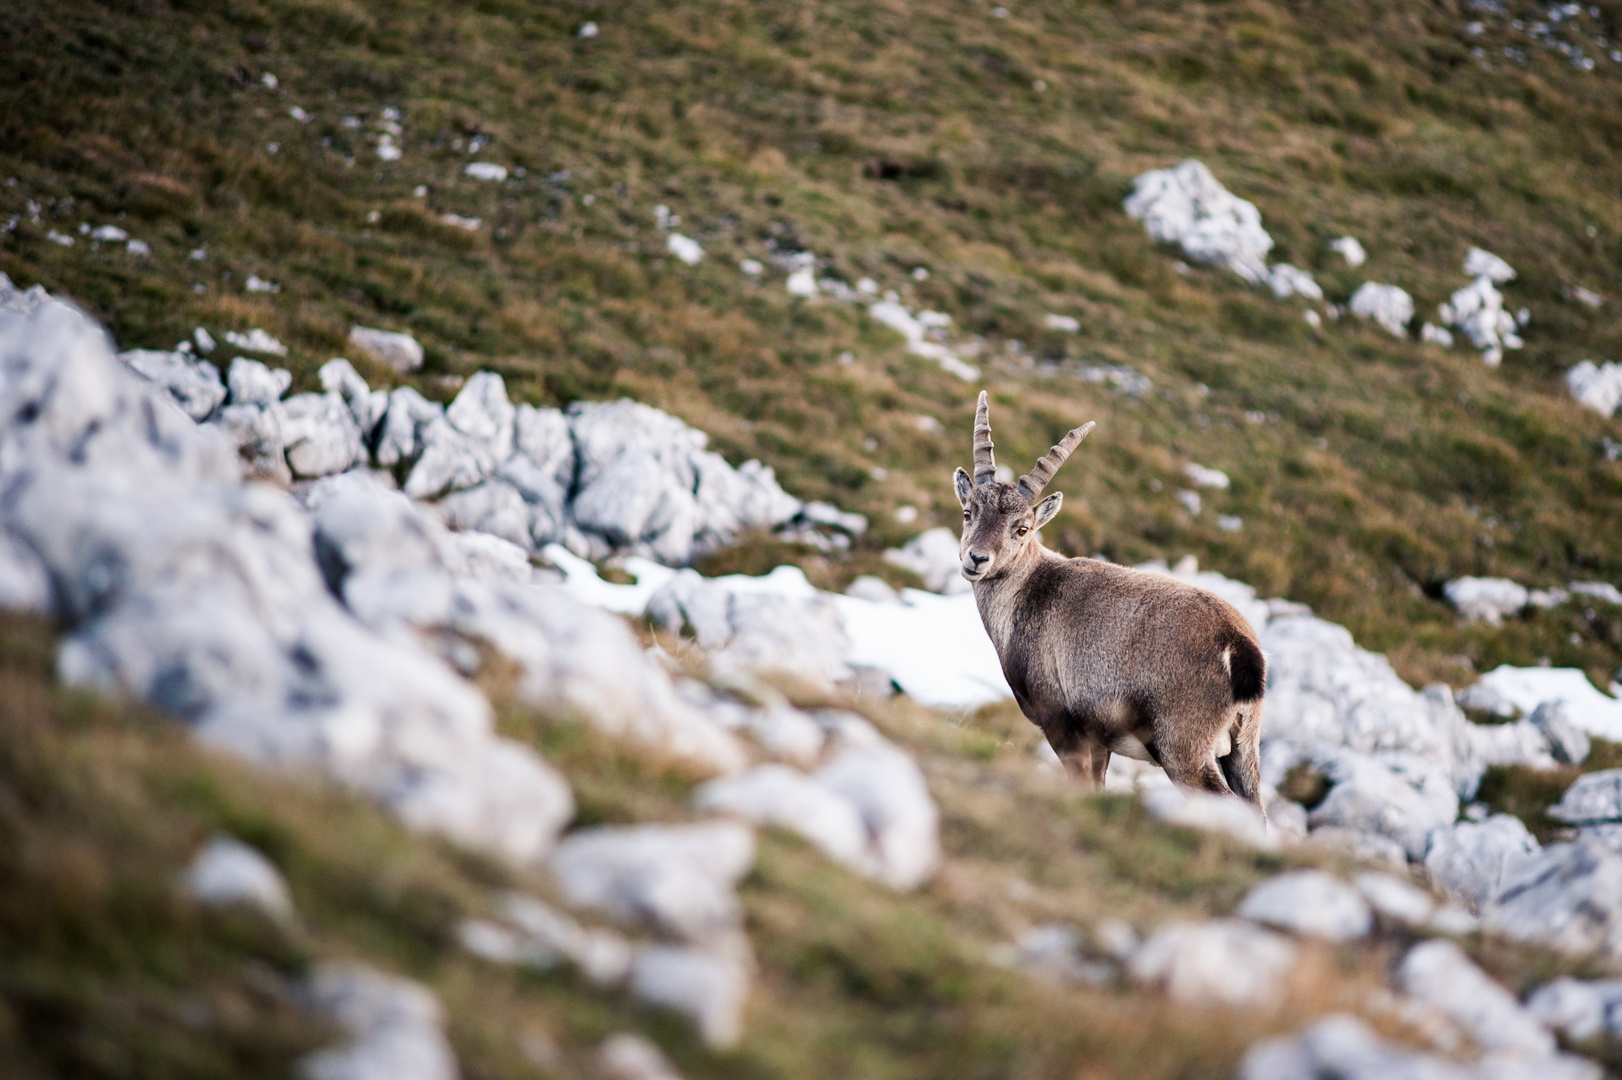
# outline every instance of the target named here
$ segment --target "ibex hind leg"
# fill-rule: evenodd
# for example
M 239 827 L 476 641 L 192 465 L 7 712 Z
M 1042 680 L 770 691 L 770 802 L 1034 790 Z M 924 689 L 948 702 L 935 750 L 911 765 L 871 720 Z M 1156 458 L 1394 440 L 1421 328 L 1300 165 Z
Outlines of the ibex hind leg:
M 1231 791 L 1256 807 L 1265 817 L 1265 810 L 1261 801 L 1260 758 L 1259 746 L 1261 719 L 1261 702 L 1257 700 L 1236 706 L 1232 734 L 1232 751 L 1216 760 Z

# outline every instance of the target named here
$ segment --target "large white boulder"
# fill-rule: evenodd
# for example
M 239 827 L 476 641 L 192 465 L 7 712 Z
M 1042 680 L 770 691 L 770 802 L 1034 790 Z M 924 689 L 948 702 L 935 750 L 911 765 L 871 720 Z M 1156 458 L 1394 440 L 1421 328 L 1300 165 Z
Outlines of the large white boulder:
M 1542 848 L 1519 819 L 1509 814 L 1496 814 L 1479 823 L 1464 821 L 1434 830 L 1430 836 L 1424 862 L 1431 879 L 1452 899 L 1476 913 L 1500 891 L 1506 867 L 1517 858 L 1536 854 Z
M 1133 954 L 1127 967 L 1132 978 L 1156 987 L 1181 1004 L 1198 1006 L 1269 1007 L 1279 1003 L 1295 962 L 1297 949 L 1288 939 L 1240 920 L 1222 919 L 1203 922 L 1171 922 L 1160 927 Z
M 871 739 L 845 737 L 843 748 L 835 751 L 828 763 L 813 775 L 817 784 L 841 796 L 855 807 L 867 831 L 874 879 L 897 890 L 911 890 L 931 878 L 940 865 L 939 814 L 919 767 L 904 751 L 874 735 Z
M 1235 913 L 1242 918 L 1303 935 L 1335 942 L 1353 940 L 1366 936 L 1372 930 L 1373 920 L 1369 905 L 1356 888 L 1323 871 L 1308 869 L 1288 872 L 1252 887 Z
M 1325 798 L 1308 816 L 1311 827 L 1332 826 L 1383 835 L 1401 844 L 1410 859 L 1423 858 L 1431 831 L 1457 819 L 1459 800 L 1449 777 L 1431 762 L 1412 754 L 1389 754 L 1376 757 L 1340 750 L 1326 761 L 1323 770 L 1333 785 Z
M 350 331 L 349 341 L 357 353 L 397 372 L 406 373 L 420 368 L 424 360 L 424 349 L 410 334 L 357 326 Z
M 1256 205 L 1230 194 L 1203 163 L 1189 159 L 1172 168 L 1152 171 L 1139 176 L 1123 207 L 1129 215 L 1141 221 L 1151 236 L 1158 241 L 1178 244 L 1190 259 L 1203 264 L 1226 267 L 1255 285 L 1267 281 L 1266 257 L 1274 243 L 1263 227 Z
M 738 776 L 710 781 L 695 791 L 694 806 L 701 810 L 734 814 L 759 824 L 780 827 L 801 835 L 834 861 L 867 876 L 876 876 L 878 868 L 869 848 L 869 837 L 862 818 L 854 804 L 795 769 L 779 764 L 765 764 Z
M 1404 290 L 1397 286 L 1385 283 L 1366 281 L 1349 297 L 1348 308 L 1352 314 L 1374 321 L 1396 337 L 1406 337 L 1408 324 L 1414 316 L 1414 306 L 1411 296 Z
M 296 395 L 280 403 L 281 435 L 288 463 L 295 477 L 315 478 L 341 472 L 366 461 L 367 453 L 357 424 L 347 402 L 338 393 L 308 394 Z
M 1536 854 L 1510 860 L 1503 872 L 1499 892 L 1482 907 L 1482 922 L 1487 929 L 1517 940 L 1529 941 L 1579 956 L 1602 953 L 1613 962 L 1622 958 L 1622 907 L 1615 902 L 1622 893 L 1622 857 L 1595 840 L 1585 838 L 1576 842 L 1553 845 Z
M 328 964 L 316 970 L 305 993 L 313 1010 L 330 1020 L 350 1037 L 346 1044 L 309 1055 L 297 1063 L 300 1074 L 310 1080 L 458 1080 L 460 1074 L 454 1052 L 443 1032 L 443 1011 L 431 990 L 412 980 L 386 975 L 359 964 Z
M 165 390 L 191 419 L 200 421 L 206 418 L 225 400 L 226 390 L 217 368 L 206 360 L 196 359 L 182 353 L 141 349 L 120 352 L 119 359 L 133 371 Z
M 742 913 L 733 889 L 754 863 L 755 837 L 750 827 L 736 822 L 713 821 L 700 824 L 589 828 L 572 833 L 561 842 L 548 863 L 566 900 L 573 906 L 598 911 L 629 924 L 645 925 L 693 942 L 708 942 L 738 929 Z
M 1411 998 L 1439 1011 L 1464 1031 L 1484 1050 L 1524 1058 L 1547 1058 L 1555 1052 L 1555 1042 L 1550 1032 L 1505 989 L 1482 971 L 1451 941 L 1435 939 L 1413 946 L 1395 970 L 1396 987 Z

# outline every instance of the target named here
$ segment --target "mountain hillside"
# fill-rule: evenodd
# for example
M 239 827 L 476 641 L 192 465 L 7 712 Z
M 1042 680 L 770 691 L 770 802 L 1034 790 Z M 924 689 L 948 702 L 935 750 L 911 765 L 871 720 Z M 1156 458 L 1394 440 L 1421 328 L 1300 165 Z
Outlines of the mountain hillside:
M 1622 1066 L 1622 1000 L 1604 997 L 1622 962 L 1622 704 L 1622 595 L 1622 322 L 1622 4 L 1427 3 L 601 3 L 20 0 L 0 8 L 0 698 L 0 1073 L 22 1077 L 799 1077 L 1311 1077 L 1594 1077 Z M 1265 761 L 1272 829 L 1119 760 L 1106 795 L 1068 783 L 999 680 L 933 527 L 957 528 L 951 469 L 968 464 L 973 403 L 989 390 L 999 462 L 1020 473 L 1075 424 L 1099 424 L 1051 485 L 1067 497 L 1047 544 L 1191 580 L 1238 603 L 1273 657 Z M 1209 198 L 1271 247 L 1214 255 L 1154 230 L 1144 175 L 1194 160 L 1210 171 Z M 614 512 L 676 492 L 679 544 L 615 533 Z M 469 492 L 514 485 L 516 540 Z M 1402 289 L 1413 309 L 1373 319 L 1368 282 Z

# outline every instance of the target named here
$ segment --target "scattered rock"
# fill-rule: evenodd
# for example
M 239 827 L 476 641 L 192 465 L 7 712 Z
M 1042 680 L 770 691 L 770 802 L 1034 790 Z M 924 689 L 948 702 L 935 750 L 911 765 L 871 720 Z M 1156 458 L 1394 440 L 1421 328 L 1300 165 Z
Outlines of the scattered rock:
M 1430 895 L 1407 880 L 1385 873 L 1365 872 L 1356 875 L 1355 884 L 1380 918 L 1384 921 L 1410 927 L 1424 926 L 1430 921 L 1437 905 Z
M 1559 701 L 1551 701 L 1537 705 L 1529 719 L 1530 724 L 1543 734 L 1554 760 L 1561 763 L 1577 765 L 1586 760 L 1590 751 L 1590 741 L 1587 735 L 1574 724 Z
M 1166 784 L 1144 787 L 1140 800 L 1153 817 L 1171 824 L 1224 833 L 1263 850 L 1270 850 L 1278 847 L 1278 838 L 1268 831 L 1266 823 L 1253 806 L 1232 797 L 1184 789 Z
M 424 360 L 424 349 L 411 334 L 357 326 L 352 327 L 349 336 L 349 342 L 359 354 L 396 372 L 405 373 L 420 369 Z
M 1484 277 L 1496 284 L 1508 282 L 1517 276 L 1515 270 L 1503 259 L 1483 249 L 1472 246 L 1468 250 L 1463 266 L 1463 272 L 1468 276 L 1474 278 Z
M 874 734 L 870 740 L 844 736 L 845 744 L 813 778 L 819 785 L 841 796 L 855 807 L 867 831 L 875 879 L 895 890 L 911 890 L 931 878 L 940 866 L 939 815 L 918 765 L 905 753 Z
M 690 1019 L 708 1045 L 719 1050 L 735 1046 L 742 1036 L 742 1023 L 754 962 L 746 939 L 741 933 L 729 935 L 702 948 L 656 945 L 637 950 L 628 979 L 631 992 L 646 1003 L 670 1009 Z
M 336 358 L 321 366 L 318 376 L 325 391 L 339 394 L 346 403 L 364 442 L 369 442 L 377 426 L 387 410 L 388 392 L 380 390 L 374 392 L 346 359 Z
M 1519 349 L 1523 343 L 1515 331 L 1519 324 L 1517 318 L 1504 309 L 1502 296 L 1488 276 L 1478 276 L 1468 285 L 1454 292 L 1448 301 L 1438 307 L 1438 316 L 1445 325 L 1450 325 L 1462 332 L 1481 353 L 1483 361 L 1490 367 L 1495 367 L 1501 362 L 1503 349 Z
M 1276 298 L 1283 300 L 1295 294 L 1320 302 L 1324 297 L 1322 289 L 1309 272 L 1288 264 L 1275 264 L 1268 270 L 1267 283 Z
M 430 990 L 415 981 L 388 976 L 358 964 L 331 964 L 318 969 L 312 978 L 307 993 L 311 1007 L 348 1033 L 352 1039 L 347 1045 L 314 1053 L 299 1062 L 299 1073 L 310 1080 L 458 1080 L 459 1072 L 455 1055 L 443 1032 L 443 1016 L 438 1002 Z
M 1325 762 L 1325 773 L 1334 783 L 1325 799 L 1308 814 L 1311 827 L 1329 825 L 1385 836 L 1401 844 L 1410 859 L 1423 858 L 1430 831 L 1454 821 L 1458 814 L 1458 798 L 1448 778 L 1433 765 L 1412 754 L 1387 754 L 1378 758 L 1342 751 Z
M 1193 484 L 1198 487 L 1222 490 L 1228 490 L 1231 485 L 1231 480 L 1225 472 L 1190 462 L 1183 467 L 1183 475 Z
M 1454 1080 L 1599 1080 L 1601 1070 L 1593 1063 L 1565 1055 L 1530 1059 L 1498 1054 L 1488 1056 L 1473 1065 L 1463 1065 L 1381 1040 L 1362 1020 L 1342 1013 L 1323 1018 L 1299 1035 L 1275 1037 L 1257 1044 L 1247 1053 L 1238 1073 L 1239 1080 Z
M 463 170 L 465 176 L 481 181 L 502 182 L 508 178 L 508 171 L 505 167 L 495 163 L 487 162 L 471 162 Z
M 1226 267 L 1254 285 L 1267 281 L 1266 256 L 1274 243 L 1262 226 L 1259 210 L 1250 202 L 1238 198 L 1225 189 L 1200 161 L 1189 159 L 1172 168 L 1140 174 L 1124 207 L 1129 216 L 1141 221 L 1156 241 L 1179 244 L 1189 259 L 1202 264 Z
M 1363 245 L 1355 238 L 1349 235 L 1340 237 L 1332 241 L 1327 245 L 1329 249 L 1340 254 L 1351 268 L 1360 267 L 1366 261 L 1367 255 Z
M 698 264 L 704 257 L 703 249 L 697 241 L 680 233 L 671 233 L 667 238 L 667 249 L 669 253 L 683 263 L 690 266 Z
M 1296 933 L 1336 942 L 1354 940 L 1366 936 L 1372 928 L 1372 915 L 1368 904 L 1355 888 L 1322 871 L 1308 869 L 1289 872 L 1257 885 L 1245 897 L 1236 912 L 1239 917 Z
M 1222 919 L 1203 922 L 1171 922 L 1157 929 L 1132 957 L 1127 969 L 1135 980 L 1158 987 L 1176 1002 L 1188 1005 L 1222 1005 L 1242 1007 L 1267 1007 L 1277 1004 L 1283 995 L 1285 983 L 1295 963 L 1296 947 L 1287 939 L 1238 919 Z
M 1579 776 L 1557 804 L 1547 810 L 1548 815 L 1571 824 L 1584 825 L 1622 821 L 1622 769 L 1608 769 Z
M 192 359 L 182 353 L 137 349 L 120 353 L 117 358 L 142 377 L 165 389 L 188 417 L 195 421 L 203 421 L 225 400 L 226 392 L 217 368 L 207 361 Z
M 884 554 L 885 561 L 918 575 L 930 591 L 949 595 L 973 591 L 971 584 L 962 578 L 959 539 L 949 528 L 937 527 L 918 534 L 900 548 L 887 550 Z
M 1394 973 L 1397 987 L 1412 998 L 1441 1012 L 1470 1035 L 1475 1043 L 1487 1051 L 1528 1058 L 1547 1058 L 1555 1053 L 1555 1042 L 1549 1031 L 1506 990 L 1472 963 L 1454 942 L 1434 939 L 1413 946 Z
M 1347 306 L 1353 315 L 1373 320 L 1396 337 L 1406 337 L 1408 324 L 1414 316 L 1414 307 L 1412 299 L 1407 292 L 1395 285 L 1366 281 L 1352 294 Z
M 1593 361 L 1583 360 L 1567 371 L 1566 382 L 1569 392 L 1580 403 L 1606 417 L 1613 417 L 1622 405 L 1622 364 L 1610 362 L 1598 367 Z
M 1073 316 L 1049 313 L 1044 316 L 1044 324 L 1048 329 L 1063 333 L 1079 333 L 1081 326 L 1080 321 Z
M 1465 821 L 1437 829 L 1431 834 L 1425 858 L 1425 866 L 1433 881 L 1451 898 L 1477 913 L 1499 892 L 1507 866 L 1518 858 L 1537 854 L 1542 848 L 1519 819 L 1509 814 L 1496 814 L 1479 823 Z
M 1454 344 L 1453 334 L 1446 328 L 1437 326 L 1427 321 L 1422 326 L 1420 332 L 1420 340 L 1425 343 L 1438 345 L 1444 348 L 1451 348 Z
M 755 845 L 753 831 L 743 824 L 717 821 L 691 825 L 608 827 L 579 830 L 561 841 L 549 864 L 568 902 L 629 923 L 646 924 L 690 941 L 712 940 L 739 927 L 741 912 L 732 889 L 753 864 Z
M 342 472 L 366 461 L 366 449 L 348 404 L 336 393 L 316 394 L 309 393 L 296 395 L 280 403 L 280 433 L 289 466 L 296 477 L 315 478 Z
M 295 912 L 286 881 L 277 867 L 259 851 L 229 836 L 217 835 L 210 839 L 188 868 L 185 880 L 186 893 L 199 902 L 210 905 L 244 905 L 257 908 L 275 920 L 285 922 L 294 919 Z
M 869 849 L 868 835 L 860 814 L 850 802 L 796 770 L 783 765 L 767 764 L 735 777 L 713 780 L 696 790 L 693 802 L 698 809 L 736 814 L 758 824 L 783 827 L 804 837 L 836 862 L 866 876 L 877 876 L 878 864 Z
M 1503 617 L 1517 613 L 1528 605 L 1530 597 L 1526 588 L 1510 580 L 1495 578 L 1464 577 L 1445 583 L 1443 591 L 1449 602 L 1467 619 L 1486 622 L 1490 625 L 1500 625 Z
M 258 361 L 238 356 L 232 362 L 226 378 L 230 402 L 234 405 L 266 406 L 275 403 L 285 394 L 292 384 L 292 373 L 284 369 L 271 369 Z
M 46 565 L 35 551 L 10 531 L 0 526 L 0 609 L 45 615 L 53 609 L 52 586 Z
M 224 337 L 227 343 L 241 349 L 280 356 L 288 355 L 288 347 L 261 328 L 253 328 L 245 333 L 230 331 L 225 332 Z
M 598 1067 L 608 1080 L 682 1080 L 681 1076 L 667 1060 L 656 1044 L 638 1034 L 622 1032 L 609 1036 L 602 1044 L 597 1053 Z M 595 24 L 587 24 L 593 30 L 593 34 L 585 34 L 582 26 L 582 36 L 595 36 Z
M 1553 845 L 1536 854 L 1512 860 L 1504 867 L 1499 892 L 1483 906 L 1482 918 L 1485 928 L 1517 940 L 1534 942 L 1577 956 L 1602 952 L 1612 960 L 1622 959 L 1622 912 L 1615 900 L 1622 892 L 1622 858 L 1593 839 L 1581 839 L 1576 842 Z
M 1526 1009 L 1545 1026 L 1576 1042 L 1583 1042 L 1602 1032 L 1614 1038 L 1622 1034 L 1622 979 L 1583 981 L 1564 975 L 1539 989 L 1527 1000 Z
M 1007 959 L 1026 973 L 1043 980 L 1093 986 L 1107 986 L 1115 980 L 1117 970 L 1113 964 L 1088 958 L 1083 947 L 1082 935 L 1075 927 L 1059 923 L 1048 923 L 1023 932 Z

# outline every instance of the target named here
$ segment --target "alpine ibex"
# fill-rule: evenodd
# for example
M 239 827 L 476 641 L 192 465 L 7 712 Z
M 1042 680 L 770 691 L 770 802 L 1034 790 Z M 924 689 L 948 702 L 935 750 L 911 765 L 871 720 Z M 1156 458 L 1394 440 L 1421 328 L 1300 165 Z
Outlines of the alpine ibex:
M 1040 495 L 1053 476 L 1095 424 L 1074 428 L 1015 485 L 997 481 L 986 393 L 979 396 L 973 438 L 973 479 L 960 467 L 953 478 L 965 521 L 960 547 L 961 576 L 971 582 L 981 616 L 1021 710 L 1041 730 L 1072 776 L 1101 787 L 1111 752 L 1158 764 L 1179 785 L 1210 792 L 1236 795 L 1260 808 L 1259 740 L 1267 661 L 1252 629 L 1237 609 L 1216 594 L 1171 578 L 1088 558 L 1065 558 L 1043 547 L 1036 533 L 1059 513 L 1063 494 Z

